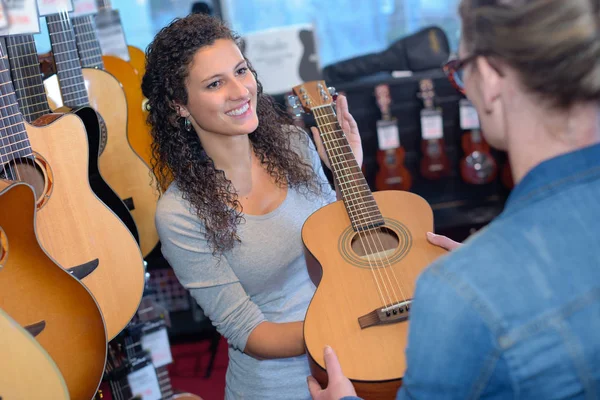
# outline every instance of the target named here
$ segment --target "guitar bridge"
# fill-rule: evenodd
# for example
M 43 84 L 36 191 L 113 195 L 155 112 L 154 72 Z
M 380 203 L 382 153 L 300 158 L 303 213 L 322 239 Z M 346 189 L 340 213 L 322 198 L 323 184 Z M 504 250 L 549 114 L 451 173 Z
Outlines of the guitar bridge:
M 376 309 L 369 313 L 357 319 L 362 330 L 370 327 L 385 324 L 390 324 L 402 322 L 408 320 L 412 303 L 412 298 L 398 303 L 381 308 Z

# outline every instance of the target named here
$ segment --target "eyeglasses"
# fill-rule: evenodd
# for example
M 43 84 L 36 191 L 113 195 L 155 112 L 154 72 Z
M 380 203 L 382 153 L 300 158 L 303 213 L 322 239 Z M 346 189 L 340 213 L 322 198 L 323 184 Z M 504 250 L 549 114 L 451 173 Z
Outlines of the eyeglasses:
M 456 58 L 451 59 L 442 66 L 443 70 L 446 75 L 451 83 L 455 88 L 457 90 L 465 96 L 465 90 L 463 77 L 464 71 L 464 67 L 470 62 L 476 59 L 479 54 L 474 54 L 464 59 L 460 59 Z

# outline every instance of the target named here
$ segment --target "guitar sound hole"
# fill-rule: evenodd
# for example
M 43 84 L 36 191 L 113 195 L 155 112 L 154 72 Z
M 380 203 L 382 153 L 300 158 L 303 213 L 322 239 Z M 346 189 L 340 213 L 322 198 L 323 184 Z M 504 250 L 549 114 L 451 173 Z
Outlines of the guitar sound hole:
M 35 195 L 38 210 L 45 205 L 50 196 L 53 186 L 53 177 L 50 168 L 45 159 L 35 152 L 35 157 L 24 157 L 13 160 L 5 166 L 0 172 L 0 179 L 24 182 L 29 184 L 33 187 Z
M 8 240 L 5 233 L 4 232 L 0 226 L 0 267 L 1 269 L 4 265 L 8 257 Z
M 398 248 L 400 241 L 396 233 L 390 229 L 385 227 L 381 227 L 372 230 L 361 232 L 355 235 L 352 240 L 351 245 L 352 250 L 361 258 L 367 260 L 375 258 L 383 258 L 390 255 Z

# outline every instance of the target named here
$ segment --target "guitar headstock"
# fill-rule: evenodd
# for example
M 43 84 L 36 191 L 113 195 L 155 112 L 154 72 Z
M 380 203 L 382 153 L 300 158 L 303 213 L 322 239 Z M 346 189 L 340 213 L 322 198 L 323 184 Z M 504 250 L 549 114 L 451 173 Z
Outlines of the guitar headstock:
M 426 108 L 433 108 L 433 100 L 435 97 L 434 85 L 432 79 L 424 79 L 419 82 L 419 87 L 420 93 L 419 91 L 418 97 L 422 99 Z
M 294 109 L 301 109 L 306 112 L 311 112 L 313 108 L 326 105 L 333 105 L 337 96 L 337 93 L 333 87 L 327 87 L 324 81 L 311 81 L 295 86 L 292 90 L 294 95 L 288 97 L 288 104 Z
M 375 87 L 375 95 L 377 103 L 383 117 L 389 116 L 389 110 L 391 103 L 391 96 L 390 92 L 389 85 L 385 84 L 380 84 Z

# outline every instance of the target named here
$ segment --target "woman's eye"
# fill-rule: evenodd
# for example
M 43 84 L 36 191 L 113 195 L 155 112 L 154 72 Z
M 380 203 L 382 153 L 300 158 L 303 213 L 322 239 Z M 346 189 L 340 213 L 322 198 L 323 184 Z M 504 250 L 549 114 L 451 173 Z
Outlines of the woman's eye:
M 213 82 L 207 86 L 207 88 L 212 89 L 218 88 L 220 85 L 220 81 L 217 81 Z
M 243 67 L 239 69 L 238 70 L 237 72 L 239 75 L 243 75 L 247 73 L 248 69 L 247 67 Z

